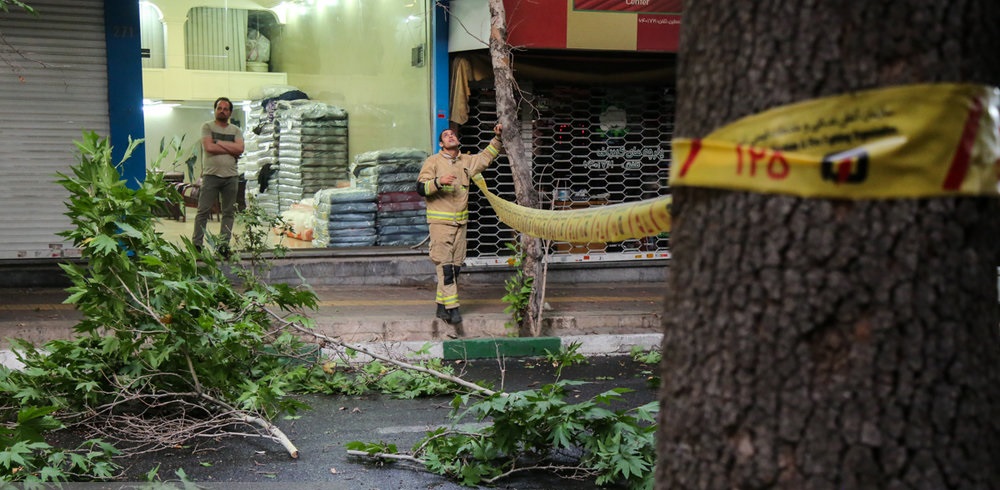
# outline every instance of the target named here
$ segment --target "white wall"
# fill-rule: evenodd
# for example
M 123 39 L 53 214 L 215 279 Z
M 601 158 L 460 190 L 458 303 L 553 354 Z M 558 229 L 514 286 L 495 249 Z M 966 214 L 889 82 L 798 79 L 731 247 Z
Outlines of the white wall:
M 450 4 L 451 14 L 448 19 L 449 35 L 449 52 L 486 49 L 490 33 L 490 18 L 488 0 L 452 0 Z

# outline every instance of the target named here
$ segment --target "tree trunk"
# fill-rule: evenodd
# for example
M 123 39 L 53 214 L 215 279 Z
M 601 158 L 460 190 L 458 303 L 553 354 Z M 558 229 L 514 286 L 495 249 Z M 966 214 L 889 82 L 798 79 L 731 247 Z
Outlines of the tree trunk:
M 1000 240 L 1000 201 L 990 196 L 850 201 L 679 187 L 673 191 L 672 261 L 664 319 L 663 368 L 656 477 L 658 489 L 788 488 L 801 489 L 1000 488 L 1000 337 L 997 290 L 997 244 Z M 677 136 L 698 138 L 743 116 L 797 101 L 858 90 L 921 82 L 970 82 L 995 85 L 1000 81 L 1000 4 L 994 0 L 849 2 L 690 0 L 685 6 L 678 81 Z
M 510 47 L 507 41 L 505 10 L 502 0 L 489 0 L 491 20 L 491 30 L 489 46 L 494 73 L 498 118 L 503 126 L 502 139 L 511 168 L 514 182 L 516 203 L 525 207 L 536 208 L 538 204 L 538 199 L 534 189 L 530 159 L 526 157 L 525 150 L 520 134 L 517 105 L 514 95 L 514 88 L 516 84 L 510 62 Z M 540 332 L 541 295 L 543 290 L 537 286 L 542 275 L 543 262 L 541 240 L 521 233 L 521 247 L 525 256 L 520 266 L 526 275 L 534 280 L 528 307 L 519 326 L 519 336 L 537 336 Z

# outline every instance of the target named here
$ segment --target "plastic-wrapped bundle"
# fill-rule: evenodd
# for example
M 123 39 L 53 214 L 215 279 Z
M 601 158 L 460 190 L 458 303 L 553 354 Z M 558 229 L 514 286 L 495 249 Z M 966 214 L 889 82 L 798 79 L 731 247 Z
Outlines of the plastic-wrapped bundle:
M 372 214 L 369 219 L 361 220 L 337 220 L 335 216 L 333 221 L 327 222 L 326 226 L 319 226 L 314 229 L 313 246 L 332 247 L 368 246 L 376 245 L 377 235 L 374 225 L 374 215 Z
M 281 217 L 288 229 L 284 230 L 278 229 L 274 230 L 275 232 L 282 233 L 291 238 L 307 241 L 311 241 L 314 239 L 315 219 L 315 212 L 312 200 L 308 199 L 300 203 L 281 213 Z
M 380 184 L 405 182 L 412 188 L 416 188 L 416 178 L 420 171 L 413 173 L 381 173 L 377 172 L 375 167 L 370 167 L 359 170 L 357 178 L 357 182 L 361 185 L 366 185 L 364 183 L 371 182 Z
M 372 190 L 363 188 L 347 187 L 342 188 L 337 188 L 323 189 L 316 192 L 314 199 L 316 203 L 332 203 L 355 202 L 376 202 L 377 196 Z
M 415 192 L 386 192 L 378 195 L 377 229 L 379 238 L 378 244 L 382 246 L 405 246 L 420 243 L 426 237 L 428 230 L 426 219 L 426 204 L 424 198 Z
M 377 211 L 377 204 L 373 202 L 346 202 L 342 203 L 321 203 L 317 205 L 317 211 L 330 214 L 341 215 L 348 213 L 373 213 Z
M 280 215 L 277 194 L 273 191 L 269 193 L 259 193 L 252 195 L 252 199 L 259 207 L 270 215 L 276 216 Z
M 378 207 L 375 193 L 369 189 L 348 187 L 324 189 L 317 191 L 314 196 L 316 225 L 313 243 L 314 247 L 354 247 L 375 245 L 377 238 L 375 227 Z
M 329 221 L 322 225 L 317 224 L 313 232 L 313 247 L 362 247 L 375 245 L 377 238 L 375 230 L 375 213 L 356 214 L 351 215 L 337 216 L 331 216 Z M 317 217 L 317 223 L 321 222 Z
M 422 225 L 426 227 L 427 222 L 424 213 L 418 214 L 420 215 L 408 216 L 380 215 L 377 220 L 379 226 L 390 226 L 413 225 Z
M 320 121 L 345 121 L 349 118 L 347 111 L 341 108 L 323 103 L 311 101 L 307 103 L 302 103 L 302 101 L 293 101 L 289 103 L 279 102 L 279 110 L 284 110 L 291 116 L 288 120 L 290 125 L 307 126 L 328 126 Z
M 393 231 L 388 231 L 384 229 L 377 230 L 378 245 L 383 246 L 402 246 L 415 245 L 423 241 L 428 235 L 428 229 L 426 224 L 422 226 L 390 227 Z
M 280 183 L 302 188 L 302 192 L 307 194 L 314 193 L 320 189 L 314 188 L 317 182 L 321 182 L 327 179 L 336 180 L 337 173 L 323 170 L 313 171 L 306 169 L 295 169 L 287 170 L 281 167 L 277 174 Z
M 289 85 L 269 85 L 258 87 L 251 91 L 251 97 L 244 131 L 245 153 L 238 163 L 239 171 L 247 179 L 246 192 L 247 199 L 255 199 L 265 210 L 276 215 L 288 207 L 282 208 L 278 200 L 276 187 L 269 190 L 268 186 L 273 183 L 271 171 L 278 169 L 278 121 L 274 118 L 278 101 L 285 101 L 308 98 L 306 94 Z
M 386 213 L 405 211 L 423 210 L 426 209 L 426 203 L 422 201 L 418 202 L 392 202 L 381 204 L 379 204 L 379 210 Z
M 254 124 L 266 129 L 264 136 L 256 134 L 245 128 L 245 134 L 244 141 L 245 151 L 243 155 L 238 161 L 238 171 L 246 180 L 245 199 L 249 200 L 261 192 L 261 180 L 260 176 L 261 170 L 266 165 L 273 163 L 276 155 L 276 150 L 273 146 L 273 134 L 274 126 L 263 123 L 261 119 L 265 117 L 258 102 L 254 108 L 253 103 L 247 120 L 248 124 Z M 277 208 L 267 210 L 277 214 Z
M 423 159 L 414 159 L 412 160 L 389 160 L 378 162 L 377 165 L 366 166 L 352 165 L 352 171 L 355 175 L 368 174 L 366 175 L 392 174 L 396 174 L 400 173 L 417 175 L 422 167 Z
M 381 205 L 385 203 L 402 202 L 424 202 L 424 198 L 414 191 L 409 192 L 383 193 L 378 194 L 377 199 L 378 203 Z
M 301 201 L 290 197 L 283 197 L 279 195 L 277 200 L 279 209 L 284 210 L 290 209 L 291 207 L 300 202 Z
M 337 213 L 333 216 L 334 220 L 327 219 L 325 221 L 330 223 L 329 228 L 348 227 L 352 227 L 361 226 L 361 224 L 346 222 L 364 222 L 363 226 L 369 227 L 374 227 L 376 218 L 376 214 L 372 212 L 352 212 L 348 213 Z M 342 226 L 341 223 L 348 223 Z
M 352 172 L 361 167 L 374 166 L 386 163 L 394 163 L 414 161 L 418 161 L 422 163 L 429 155 L 423 150 L 412 148 L 395 148 L 389 149 L 377 150 L 358 154 L 352 167 Z
M 351 166 L 351 176 L 356 186 L 372 187 L 378 194 L 389 192 L 406 192 L 415 190 L 417 177 L 424 161 L 427 157 L 427 153 L 422 150 L 410 148 L 396 148 L 363 153 L 356 156 Z
M 328 248 L 340 248 L 363 247 L 375 246 L 377 239 L 373 236 L 368 238 L 346 240 L 334 240 L 332 239 L 324 246 Z M 317 242 L 315 239 L 313 243 L 315 247 Z
M 290 159 L 297 159 L 299 164 L 306 165 L 311 164 L 319 166 L 336 164 L 343 167 L 346 173 L 348 166 L 341 161 L 346 160 L 347 152 L 345 148 L 332 148 L 314 147 L 309 149 L 290 147 L 282 142 L 278 154 L 279 157 Z
M 293 144 L 347 144 L 346 128 L 339 128 L 343 131 L 334 131 L 334 127 L 325 134 L 308 134 L 303 135 L 301 131 L 286 131 L 283 135 L 282 142 Z M 344 134 L 336 134 L 341 132 Z
M 279 196 L 279 200 L 287 200 L 286 195 L 301 195 L 303 192 L 303 187 L 297 186 L 290 182 L 286 183 L 280 180 L 277 186 Z M 299 198 L 300 199 L 293 199 L 294 202 L 299 202 L 303 199 Z
M 417 234 L 422 236 L 428 232 L 428 227 L 426 223 L 423 224 L 393 225 L 378 225 L 376 228 L 379 235 Z
M 313 247 L 356 246 L 374 246 L 378 238 L 374 226 L 374 219 L 360 221 L 328 222 L 326 226 L 319 226 L 313 230 Z
M 319 102 L 306 100 L 277 101 L 275 112 L 275 119 L 277 127 L 277 155 L 280 169 L 276 175 L 281 206 L 287 201 L 296 202 L 318 191 L 350 183 L 348 153 L 348 114 L 344 109 Z
M 378 220 L 393 219 L 421 219 L 426 223 L 426 210 L 422 209 L 418 209 L 399 211 L 384 211 L 380 210 L 377 214 Z

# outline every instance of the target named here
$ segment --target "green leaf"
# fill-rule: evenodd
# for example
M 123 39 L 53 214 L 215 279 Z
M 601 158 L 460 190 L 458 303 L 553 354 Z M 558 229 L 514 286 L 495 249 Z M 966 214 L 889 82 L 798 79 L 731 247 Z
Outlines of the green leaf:
M 96 253 L 105 254 L 109 254 L 117 252 L 120 249 L 117 241 L 111 237 L 106 235 L 98 235 L 86 245 Z
M 27 461 L 24 459 L 24 455 L 30 455 L 31 451 L 27 448 L 27 443 L 23 441 L 19 441 L 8 448 L 0 452 L 0 467 L 11 469 L 18 467 L 22 467 L 27 465 Z
M 70 295 L 63 303 L 66 304 L 77 304 L 80 300 L 82 298 L 87 294 L 86 291 L 80 291 Z
M 94 465 L 90 472 L 92 474 L 99 479 L 110 479 L 115 475 L 117 467 L 109 462 L 101 461 L 94 464 Z
M 41 468 L 40 475 L 40 480 L 44 482 L 54 482 L 66 480 L 67 476 L 58 468 L 51 465 L 46 465 Z
M 117 337 L 111 336 L 101 338 L 101 353 L 107 355 L 119 351 L 122 345 L 120 340 Z
M 79 391 L 90 392 L 94 390 L 99 387 L 98 383 L 95 381 L 85 381 L 77 383 L 77 384 L 75 389 Z
M 350 441 L 345 444 L 345 446 L 348 450 L 363 451 L 367 451 L 366 443 L 359 441 Z
M 69 453 L 70 463 L 71 461 L 70 468 L 74 468 L 82 470 L 86 468 L 88 462 L 86 458 L 82 455 L 74 453 Z
M 45 407 L 34 407 L 30 406 L 28 407 L 23 407 L 18 411 L 17 421 L 19 424 L 23 424 L 33 420 L 39 419 L 56 411 L 56 407 L 49 406 Z
M 160 467 L 160 463 L 157 463 L 151 470 L 147 472 L 145 476 L 147 481 L 151 482 L 156 480 Z
M 126 222 L 116 221 L 115 224 L 121 231 L 125 235 L 133 238 L 140 239 L 144 236 L 142 233 Z
M 660 409 L 660 405 L 658 401 L 653 401 L 636 408 L 636 417 L 640 420 L 648 422 L 655 422 L 656 413 L 657 415 Z
M 572 436 L 566 425 L 559 424 L 552 428 L 552 431 L 550 436 L 553 443 L 556 447 L 561 447 L 566 449 L 570 449 L 575 446 Z

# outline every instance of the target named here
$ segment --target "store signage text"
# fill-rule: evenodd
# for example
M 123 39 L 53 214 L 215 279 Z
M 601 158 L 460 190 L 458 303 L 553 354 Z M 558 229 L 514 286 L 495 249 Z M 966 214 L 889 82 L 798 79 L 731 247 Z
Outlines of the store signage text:
M 586 166 L 590 169 L 608 170 L 613 167 L 620 165 L 626 170 L 640 170 L 642 166 L 642 159 L 658 161 L 662 161 L 665 157 L 665 151 L 661 148 L 638 148 L 611 147 L 594 152 L 597 159 L 589 159 Z M 619 162 L 611 159 L 624 159 L 624 162 Z
M 682 9 L 682 4 L 681 0 L 574 0 L 574 10 L 607 11 L 630 12 L 657 13 L 670 13 L 674 14 L 681 13 Z

